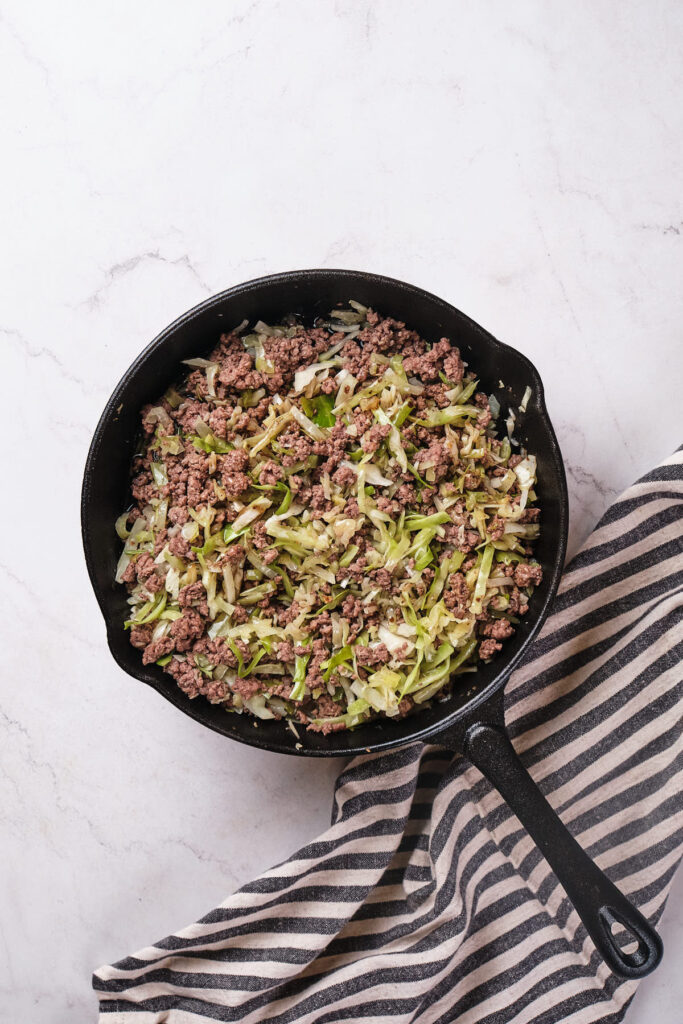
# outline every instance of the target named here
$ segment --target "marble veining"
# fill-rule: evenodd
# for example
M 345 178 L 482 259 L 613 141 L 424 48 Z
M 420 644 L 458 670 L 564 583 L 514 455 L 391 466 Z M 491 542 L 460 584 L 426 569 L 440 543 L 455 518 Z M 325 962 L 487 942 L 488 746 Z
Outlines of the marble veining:
M 310 839 L 328 824 L 337 763 L 304 763 L 233 746 L 183 717 L 115 667 L 86 577 L 79 536 L 79 487 L 90 436 L 112 387 L 143 346 L 176 316 L 218 290 L 265 273 L 308 266 L 357 267 L 403 278 L 443 296 L 532 359 L 544 380 L 547 402 L 565 456 L 571 500 L 570 550 L 575 551 L 613 499 L 680 442 L 682 209 L 681 205 L 683 9 L 672 0 L 626 0 L 620 5 L 492 0 L 476 5 L 400 0 L 249 0 L 102 5 L 4 0 L 0 14 L 0 77 L 6 102 L 0 127 L 0 346 L 5 384 L 1 414 L 6 486 L 1 504 L 0 601 L 3 659 L 0 722 L 0 1020 L 45 1023 L 96 1019 L 89 972 L 196 918 L 236 887 Z M 662 923 L 668 953 L 661 970 L 643 985 L 628 1019 L 677 1024 L 683 988 L 675 967 L 683 949 L 683 883 L 679 878 Z

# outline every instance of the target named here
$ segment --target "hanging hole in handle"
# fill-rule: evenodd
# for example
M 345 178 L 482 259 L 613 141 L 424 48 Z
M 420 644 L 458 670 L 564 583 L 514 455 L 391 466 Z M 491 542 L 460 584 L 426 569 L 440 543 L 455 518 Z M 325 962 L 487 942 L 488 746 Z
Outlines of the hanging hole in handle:
M 637 951 L 639 946 L 639 940 L 628 930 L 615 920 L 612 924 L 610 929 L 616 944 L 620 949 L 623 954 L 631 955 Z
M 634 930 L 632 926 L 610 907 L 602 907 L 599 912 L 600 919 L 611 943 L 623 961 L 633 968 L 638 968 L 646 962 L 649 956 L 649 950 L 647 945 L 639 934 Z

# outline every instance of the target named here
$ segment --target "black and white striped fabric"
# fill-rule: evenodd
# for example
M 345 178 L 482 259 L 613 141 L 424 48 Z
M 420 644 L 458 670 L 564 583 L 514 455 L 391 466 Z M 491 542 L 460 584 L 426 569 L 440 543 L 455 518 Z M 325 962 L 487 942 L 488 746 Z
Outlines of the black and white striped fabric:
M 637 985 L 614 977 L 602 961 L 550 869 L 511 811 L 474 767 L 434 746 L 417 745 L 353 761 L 338 779 L 331 829 L 285 862 L 249 884 L 196 923 L 118 963 L 98 969 L 93 979 L 105 1024 L 196 1024 L 201 1021 L 337 1024 L 360 1020 L 380 1024 L 585 1024 L 620 1021 Z M 683 846 L 682 746 L 683 550 L 683 455 L 681 450 L 633 486 L 609 509 L 581 552 L 568 567 L 551 618 L 507 688 L 507 723 L 527 767 L 583 847 L 652 921 L 660 916 Z

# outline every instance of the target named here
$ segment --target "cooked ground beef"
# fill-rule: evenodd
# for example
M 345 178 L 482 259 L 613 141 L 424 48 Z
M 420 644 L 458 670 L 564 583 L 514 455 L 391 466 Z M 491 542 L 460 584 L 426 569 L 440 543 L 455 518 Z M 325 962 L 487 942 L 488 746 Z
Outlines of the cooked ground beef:
M 493 639 L 487 639 L 482 641 L 479 647 L 479 656 L 481 660 L 485 661 L 489 660 L 498 651 L 502 649 L 502 644 Z
M 522 587 L 526 587 L 530 585 L 536 586 L 540 584 L 542 579 L 542 571 L 540 565 L 536 564 L 519 564 L 516 568 L 514 574 L 514 579 L 517 586 Z
M 353 726 L 377 714 L 383 700 L 388 716 L 410 715 L 426 705 L 415 699 L 434 656 L 453 658 L 467 645 L 461 672 L 493 657 L 515 630 L 510 619 L 528 612 L 530 590 L 542 581 L 542 567 L 529 559 L 540 526 L 528 485 L 536 462 L 522 451 L 512 456 L 508 439 L 497 436 L 489 401 L 449 338 L 428 342 L 401 322 L 357 306 L 332 312 L 330 322 L 306 326 L 292 319 L 273 329 L 258 323 L 251 333 L 224 333 L 204 367 L 193 368 L 183 383 L 142 411 L 142 443 L 132 464 L 131 489 L 135 504 L 116 525 L 127 545 L 116 577 L 131 594 L 130 639 L 146 664 L 159 663 L 191 699 L 201 696 L 234 712 L 284 716 L 323 734 Z

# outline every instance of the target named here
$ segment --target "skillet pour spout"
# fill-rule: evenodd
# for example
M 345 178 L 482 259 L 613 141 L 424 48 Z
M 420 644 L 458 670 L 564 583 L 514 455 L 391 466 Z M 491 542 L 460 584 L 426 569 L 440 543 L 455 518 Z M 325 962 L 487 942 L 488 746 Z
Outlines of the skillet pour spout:
M 153 688 L 186 715 L 229 738 L 270 751 L 308 757 L 345 757 L 394 748 L 417 740 L 439 743 L 463 754 L 492 782 L 531 834 L 564 887 L 601 955 L 614 972 L 628 978 L 640 978 L 655 968 L 662 956 L 661 940 L 652 927 L 588 857 L 561 822 L 521 764 L 505 731 L 502 688 L 543 624 L 559 585 L 565 556 L 568 521 L 568 497 L 561 453 L 545 405 L 543 387 L 538 371 L 525 356 L 495 338 L 450 304 L 411 284 L 364 272 L 320 269 L 287 272 L 247 282 L 216 295 L 187 312 L 159 334 L 127 370 L 110 397 L 94 433 L 84 472 L 81 512 L 83 541 L 89 577 L 106 624 L 109 649 L 121 669 Z M 539 504 L 543 511 L 543 526 L 535 553 L 543 568 L 543 581 L 534 593 L 528 613 L 500 656 L 480 666 L 467 684 L 455 686 L 451 695 L 412 717 L 366 724 L 350 733 L 303 734 L 299 742 L 284 721 L 261 721 L 257 729 L 248 715 L 227 714 L 220 706 L 188 698 L 157 665 L 144 666 L 123 629 L 127 606 L 125 589 L 113 583 L 120 549 L 113 522 L 130 501 L 129 470 L 138 434 L 140 409 L 182 373 L 182 360 L 207 353 L 221 334 L 246 319 L 276 322 L 289 313 L 309 323 L 351 298 L 401 320 L 430 340 L 449 337 L 459 346 L 463 359 L 476 369 L 484 392 L 496 395 L 502 407 L 516 411 L 515 437 L 537 457 Z M 633 949 L 623 950 L 612 932 L 617 924 L 629 931 Z M 527 388 L 532 389 L 524 412 L 519 407 Z

